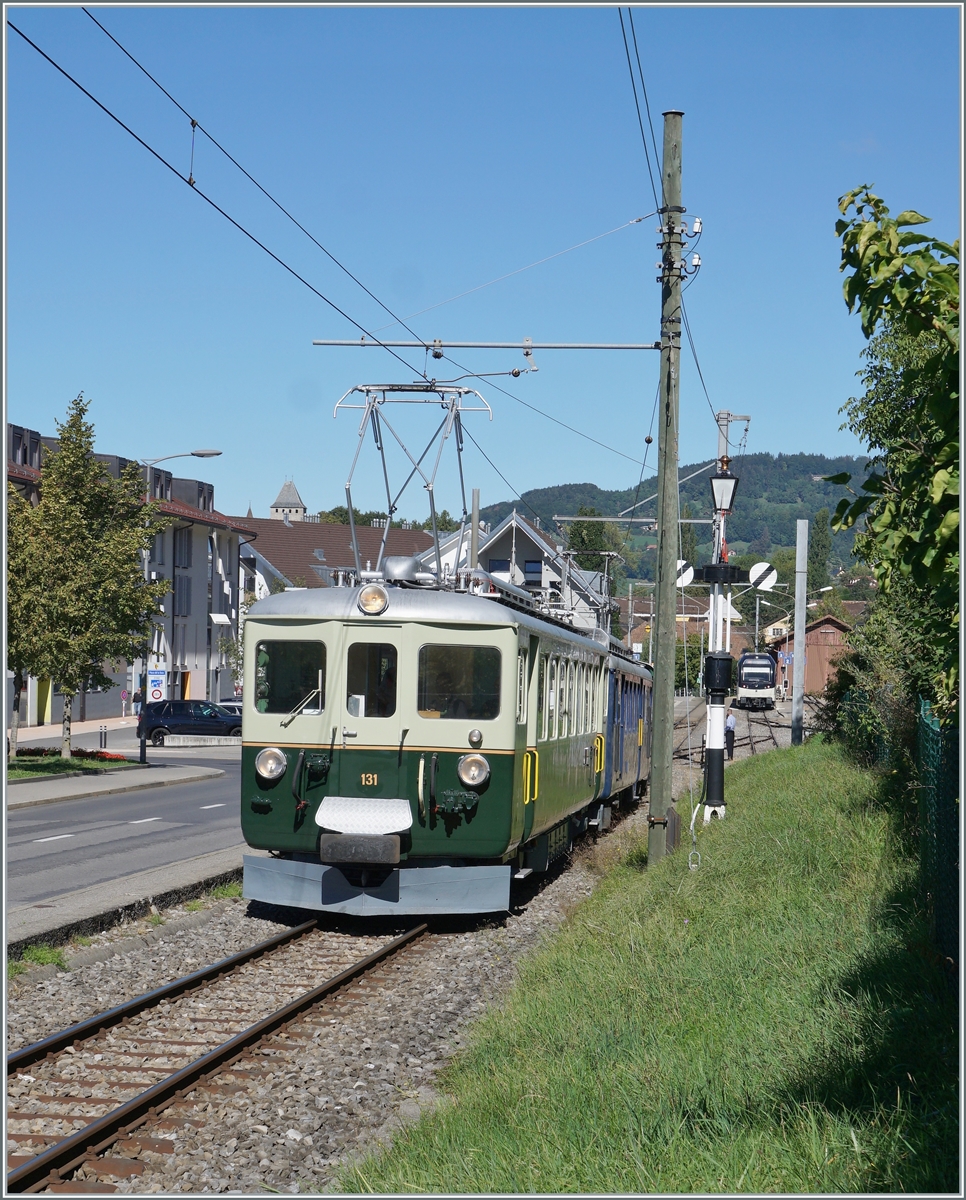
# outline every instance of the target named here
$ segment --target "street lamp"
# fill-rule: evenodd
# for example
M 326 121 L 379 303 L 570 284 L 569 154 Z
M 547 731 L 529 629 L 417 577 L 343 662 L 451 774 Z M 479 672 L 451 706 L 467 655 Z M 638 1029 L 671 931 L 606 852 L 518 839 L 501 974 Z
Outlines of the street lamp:
M 729 514 L 732 510 L 736 491 L 739 479 L 730 472 L 729 467 L 730 461 L 726 455 L 720 460 L 721 465 L 717 473 L 709 479 L 714 510 L 723 515 Z
M 145 503 L 150 502 L 153 482 L 150 476 L 150 468 L 161 462 L 183 457 L 211 458 L 222 455 L 222 451 L 214 449 L 200 449 L 189 452 L 182 452 L 151 459 L 140 459 L 141 464 L 145 469 Z M 150 651 L 149 645 L 146 640 L 142 661 L 143 669 L 141 675 L 142 709 L 147 691 L 147 664 Z M 174 548 L 172 545 L 172 628 L 171 649 L 173 662 L 175 621 L 174 610 L 174 591 L 175 575 Z M 139 752 L 139 762 L 143 764 L 147 762 L 146 753 L 146 722 L 142 719 Z M 145 561 L 145 575 L 147 576 L 147 561 Z

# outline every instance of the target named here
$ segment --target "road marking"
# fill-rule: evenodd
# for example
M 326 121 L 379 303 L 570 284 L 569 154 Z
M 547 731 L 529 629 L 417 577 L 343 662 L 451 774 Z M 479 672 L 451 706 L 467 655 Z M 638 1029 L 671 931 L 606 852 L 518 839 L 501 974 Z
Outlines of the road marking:
M 76 836 L 73 834 L 63 834 L 61 835 L 56 835 L 39 839 L 33 839 L 34 843 L 48 842 Z
M 134 824 L 146 823 L 155 821 L 159 821 L 163 818 L 157 817 L 141 819 L 129 822 L 129 823 Z
M 226 806 L 226 802 L 222 803 L 212 804 L 205 806 L 201 806 L 201 810 L 211 809 Z

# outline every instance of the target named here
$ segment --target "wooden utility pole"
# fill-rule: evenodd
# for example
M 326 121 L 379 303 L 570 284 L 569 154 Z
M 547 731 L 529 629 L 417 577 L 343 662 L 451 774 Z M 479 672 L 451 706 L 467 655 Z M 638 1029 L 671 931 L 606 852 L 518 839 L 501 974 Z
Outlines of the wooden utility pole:
M 676 619 L 676 588 L 679 539 L 678 508 L 678 416 L 679 410 L 682 258 L 683 243 L 682 170 L 682 111 L 672 110 L 664 113 L 662 180 L 662 273 L 662 299 L 658 492 L 658 557 L 656 595 L 656 652 L 654 660 L 652 778 L 649 817 L 648 864 L 662 859 L 666 853 L 667 811 L 672 801 L 672 779 Z

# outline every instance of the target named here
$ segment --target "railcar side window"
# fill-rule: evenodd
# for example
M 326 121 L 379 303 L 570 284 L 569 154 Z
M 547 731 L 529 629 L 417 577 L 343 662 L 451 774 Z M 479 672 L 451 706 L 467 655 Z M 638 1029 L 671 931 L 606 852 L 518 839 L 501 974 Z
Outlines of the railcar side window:
M 526 722 L 527 716 L 526 700 L 527 696 L 527 664 L 528 652 L 524 650 L 519 650 L 518 656 L 517 696 L 516 713 L 517 724 Z
M 255 707 L 258 712 L 288 714 L 298 707 L 301 714 L 318 715 L 324 708 L 326 649 L 324 643 L 313 641 L 262 641 L 257 644 L 255 654 Z
M 558 718 L 558 709 L 556 689 L 557 687 L 558 661 L 555 656 L 550 659 L 548 691 L 549 725 L 548 736 L 551 740 L 557 738 Z
M 579 734 L 584 731 L 584 715 L 583 694 L 584 664 L 578 663 L 575 668 L 576 676 L 576 701 L 574 723 L 574 733 Z
M 546 671 L 547 655 L 540 655 L 538 671 L 537 702 L 537 734 L 538 740 L 546 740 L 547 734 L 547 708 L 545 696 L 546 680 Z
M 390 644 L 368 643 L 355 643 L 349 647 L 347 661 L 347 711 L 351 717 L 388 717 L 394 714 L 396 707 L 396 682 L 397 652 L 396 647 Z
M 418 658 L 417 705 L 420 716 L 447 719 L 492 720 L 500 714 L 501 651 L 497 648 L 490 646 L 425 645 L 420 648 Z

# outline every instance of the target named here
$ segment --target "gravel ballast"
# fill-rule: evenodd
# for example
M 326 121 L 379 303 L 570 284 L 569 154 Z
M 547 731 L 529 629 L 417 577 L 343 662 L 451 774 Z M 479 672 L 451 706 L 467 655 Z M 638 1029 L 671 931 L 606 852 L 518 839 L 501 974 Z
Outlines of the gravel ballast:
M 133 1138 L 110 1152 L 136 1159 L 144 1171 L 123 1179 L 101 1174 L 123 1193 L 238 1193 L 319 1191 L 334 1188 L 339 1169 L 374 1145 L 390 1141 L 393 1132 L 437 1103 L 436 1073 L 465 1041 L 469 1025 L 514 984 L 520 959 L 540 945 L 592 891 L 601 874 L 646 835 L 647 804 L 641 804 L 596 843 L 587 838 L 576 847 L 570 864 L 521 884 L 510 915 L 438 919 L 424 941 L 378 969 L 380 979 L 324 1005 L 274 1037 L 251 1059 L 236 1064 L 237 1077 L 228 1069 L 143 1128 L 144 1148 Z M 130 929 L 109 931 L 70 961 L 72 969 L 40 980 L 26 976 L 8 983 L 8 1048 L 15 1049 L 276 934 L 308 915 L 240 901 L 220 901 L 197 913 L 169 909 L 162 927 L 143 922 Z M 686 763 L 674 762 L 674 783 L 682 825 L 682 848 L 686 850 L 689 781 Z M 340 942 L 347 932 L 375 935 L 371 924 L 340 922 L 327 914 L 320 923 Z M 406 925 L 378 930 L 387 941 Z M 92 1167 L 86 1167 L 75 1178 L 98 1178 Z M 701 772 L 694 770 L 696 796 Z

